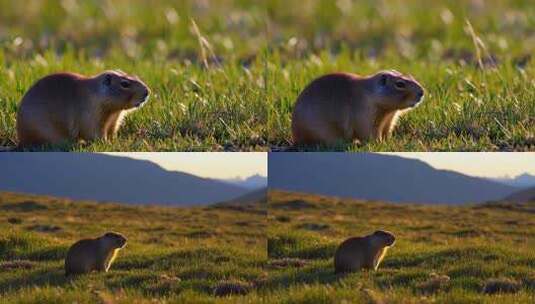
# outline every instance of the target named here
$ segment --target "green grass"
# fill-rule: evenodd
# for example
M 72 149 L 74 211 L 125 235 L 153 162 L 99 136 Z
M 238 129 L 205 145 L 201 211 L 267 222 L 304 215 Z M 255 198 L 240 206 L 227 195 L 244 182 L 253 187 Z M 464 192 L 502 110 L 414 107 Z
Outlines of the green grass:
M 461 207 L 399 204 L 361 201 L 275 191 L 269 193 L 268 234 L 268 265 L 282 261 L 298 261 L 301 265 L 276 267 L 271 270 L 268 283 L 269 291 L 267 298 L 274 302 L 289 303 L 341 303 L 345 300 L 351 303 L 532 303 L 535 298 L 535 222 L 533 216 L 533 204 L 514 210 L 504 205 L 477 205 Z M 379 229 L 389 230 L 397 236 L 396 244 L 390 249 L 377 272 L 366 271 L 342 276 L 334 275 L 333 256 L 338 244 L 348 237 L 368 234 Z M 516 288 L 514 292 L 501 292 L 489 294 L 483 292 L 486 284 L 490 285 L 492 278 L 507 286 Z M 441 281 L 433 278 L 446 275 L 450 281 Z M 300 208 L 292 208 L 297 202 Z
M 266 244 L 265 239 L 266 209 L 260 203 L 236 208 L 222 207 L 194 207 L 188 208 L 142 207 L 105 203 L 85 202 L 49 197 L 23 195 L 10 193 L 0 193 L 0 303 L 142 303 L 167 302 L 233 303 L 238 302 L 251 303 L 263 293 L 260 283 L 265 278 Z M 68 247 L 81 238 L 96 237 L 110 230 L 123 233 L 128 239 L 127 247 L 122 250 L 108 273 L 94 273 L 71 279 L 64 278 L 63 261 Z M 213 292 L 217 286 L 227 281 L 250 285 L 249 295 L 241 296 L 215 297 Z
M 283 1 L 279 0 L 255 1 L 234 0 L 216 1 L 97 1 L 34 1 L 30 3 L 0 0 L 0 146 L 16 145 L 15 120 L 18 102 L 32 83 L 48 73 L 65 70 L 91 75 L 106 69 L 120 69 L 139 76 L 148 83 L 154 93 L 148 104 L 128 117 L 116 140 L 45 148 L 55 150 L 94 151 L 217 151 L 286 149 L 291 145 L 290 120 L 294 101 L 305 85 L 319 75 L 337 70 L 369 75 L 381 69 L 395 69 L 411 74 L 425 86 L 427 93 L 424 103 L 402 119 L 392 139 L 382 143 L 352 144 L 318 149 L 393 151 L 417 150 L 450 151 L 522 151 L 535 149 L 535 73 L 533 61 L 526 58 L 535 51 L 535 7 L 527 0 L 505 1 L 423 1 L 359 1 L 357 6 L 346 7 L 352 1 Z M 477 65 L 478 51 L 485 67 L 481 69 Z M 474 26 L 474 35 L 468 29 L 467 20 Z M 200 31 L 194 31 L 193 21 Z
M 262 204 L 180 208 L 100 203 L 0 192 L 0 303 L 225 303 L 341 303 L 345 301 L 352 303 L 532 303 L 535 295 L 535 224 L 532 204 L 513 207 L 505 204 L 493 204 L 458 207 L 386 204 L 271 191 L 266 219 L 266 208 Z M 70 279 L 64 278 L 63 263 L 68 247 L 78 239 L 97 236 L 108 230 L 121 231 L 128 239 L 128 243 L 108 273 L 93 273 Z M 397 242 L 387 255 L 377 272 L 362 272 L 339 277 L 334 274 L 332 257 L 337 245 L 347 237 L 370 233 L 377 229 L 391 230 L 396 236 Z M 245 295 L 215 296 L 216 287 L 231 281 L 249 289 Z M 510 292 L 484 293 L 485 288 L 492 290 L 509 288 Z M 437 279 L 445 276 L 450 279 L 444 282 Z

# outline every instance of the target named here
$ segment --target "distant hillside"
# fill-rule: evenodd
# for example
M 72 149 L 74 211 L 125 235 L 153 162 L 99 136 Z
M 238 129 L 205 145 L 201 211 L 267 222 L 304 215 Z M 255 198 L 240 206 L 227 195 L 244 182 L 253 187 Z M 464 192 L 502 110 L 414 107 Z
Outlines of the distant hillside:
M 267 187 L 267 177 L 262 176 L 257 174 L 254 175 L 244 179 L 240 178 L 229 179 L 225 181 L 238 186 L 250 189 L 258 189 Z
M 499 178 L 494 178 L 490 179 L 492 180 L 512 186 L 523 188 L 521 187 L 534 187 L 535 185 L 535 176 L 525 173 L 512 178 L 503 177 Z
M 534 187 L 516 192 L 511 195 L 507 196 L 504 200 L 510 202 L 520 203 L 531 202 L 535 202 L 535 187 Z
M 239 197 L 226 202 L 223 202 L 223 204 L 227 203 L 236 204 L 266 204 L 267 202 L 267 188 L 263 188 L 261 189 L 255 190 L 248 193 Z
M 343 197 L 382 201 L 449 204 L 475 203 L 500 199 L 515 192 L 517 188 L 481 178 L 473 177 L 456 172 L 436 169 L 421 161 L 389 155 L 367 153 L 270 153 L 268 165 L 270 189 L 293 191 Z
M 208 204 L 235 199 L 248 193 L 248 189 L 217 180 L 202 178 L 182 172 L 167 171 L 156 164 L 149 161 L 139 160 L 102 154 L 82 153 L 47 153 L 45 158 L 42 154 L 22 153 L 5 153 L 0 155 L 0 191 L 7 191 L 58 196 L 74 199 L 109 201 L 138 204 L 191 205 Z

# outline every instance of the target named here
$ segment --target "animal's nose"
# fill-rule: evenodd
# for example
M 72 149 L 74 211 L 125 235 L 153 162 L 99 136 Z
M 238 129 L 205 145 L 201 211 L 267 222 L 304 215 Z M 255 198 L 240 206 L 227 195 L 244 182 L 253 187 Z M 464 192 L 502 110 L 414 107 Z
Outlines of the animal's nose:
M 420 99 L 424 96 L 424 92 L 425 91 L 421 90 L 417 92 L 417 98 Z

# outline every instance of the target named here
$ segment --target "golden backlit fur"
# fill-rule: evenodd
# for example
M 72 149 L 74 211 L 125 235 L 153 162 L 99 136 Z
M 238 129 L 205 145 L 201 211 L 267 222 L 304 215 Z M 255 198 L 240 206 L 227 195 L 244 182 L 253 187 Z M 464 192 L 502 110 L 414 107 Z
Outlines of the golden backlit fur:
M 400 115 L 414 107 L 421 101 L 424 91 L 420 84 L 410 76 L 406 76 L 394 71 L 383 71 L 371 76 L 363 77 L 353 74 L 341 73 L 329 74 L 316 79 L 309 84 L 298 97 L 292 116 L 292 127 L 293 141 L 295 145 L 333 145 L 340 142 L 379 140 L 380 141 L 388 138 L 393 130 Z
M 125 237 L 120 234 L 112 232 L 109 232 L 98 238 L 81 240 L 77 242 L 70 247 L 65 260 L 65 272 L 66 276 L 88 273 L 94 271 L 100 271 L 107 272 L 116 258 L 119 251 L 125 246 L 127 241 Z
M 346 240 L 338 247 L 335 253 L 334 261 L 335 273 L 355 272 L 364 269 L 368 269 L 377 270 L 389 247 L 393 245 L 395 241 L 394 235 L 389 232 L 379 230 L 370 235 L 362 237 L 353 237 Z

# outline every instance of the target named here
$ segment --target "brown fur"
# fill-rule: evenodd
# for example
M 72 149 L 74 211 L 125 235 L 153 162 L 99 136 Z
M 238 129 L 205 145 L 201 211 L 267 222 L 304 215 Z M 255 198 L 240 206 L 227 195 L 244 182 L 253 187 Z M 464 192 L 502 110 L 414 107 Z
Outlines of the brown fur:
M 335 253 L 334 261 L 335 273 L 355 272 L 364 269 L 368 269 L 377 270 L 378 267 L 386 253 L 387 249 L 395 243 L 395 236 L 389 232 L 379 230 L 370 235 L 363 237 L 353 237 L 346 240 L 338 247 Z
M 72 245 L 68 251 L 65 261 L 65 275 L 67 276 L 88 273 L 94 271 L 102 271 L 107 272 L 114 260 L 119 250 L 126 246 L 127 239 L 119 233 L 109 232 L 98 238 L 81 240 Z
M 318 144 L 331 145 L 341 141 L 349 142 L 354 141 L 382 140 L 389 137 L 400 114 L 405 110 L 416 106 L 423 96 L 424 91 L 418 82 L 409 76 L 404 76 L 394 71 L 383 71 L 371 76 L 363 77 L 354 74 L 342 73 L 329 74 L 318 78 L 311 82 L 298 97 L 292 117 L 292 125 L 293 141 L 295 145 L 314 145 Z
M 136 77 L 130 76 L 118 71 L 107 71 L 102 74 L 90 77 L 69 73 L 60 73 L 47 76 L 39 80 L 30 88 L 21 101 L 17 118 L 17 130 L 20 147 L 26 147 L 47 144 L 57 144 L 69 141 L 83 140 L 88 141 L 100 138 L 107 140 L 113 138 L 121 125 L 122 119 L 127 112 L 141 106 L 147 99 L 150 91 L 146 85 Z

